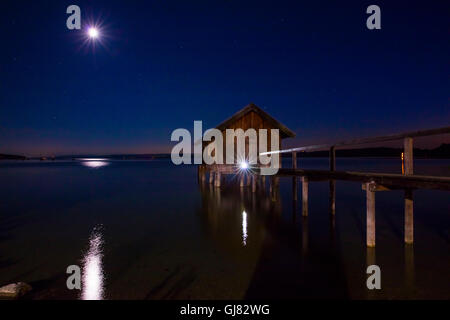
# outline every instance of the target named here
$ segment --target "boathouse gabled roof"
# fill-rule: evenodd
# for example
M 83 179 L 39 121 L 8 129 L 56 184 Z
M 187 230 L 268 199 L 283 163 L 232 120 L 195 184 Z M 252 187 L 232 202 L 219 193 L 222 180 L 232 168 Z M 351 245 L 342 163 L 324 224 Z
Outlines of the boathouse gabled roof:
M 224 130 L 230 127 L 234 123 L 241 118 L 252 111 L 256 113 L 263 119 L 269 123 L 275 128 L 279 129 L 282 138 L 295 137 L 295 133 L 280 122 L 272 117 L 266 112 L 256 105 L 252 103 L 250 103 L 242 109 L 226 120 L 219 124 L 216 128 L 220 130 Z

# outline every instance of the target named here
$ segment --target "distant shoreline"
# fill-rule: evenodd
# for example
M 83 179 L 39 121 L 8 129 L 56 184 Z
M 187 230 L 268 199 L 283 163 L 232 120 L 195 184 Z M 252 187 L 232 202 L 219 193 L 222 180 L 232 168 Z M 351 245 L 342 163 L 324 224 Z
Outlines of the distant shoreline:
M 0 154 L 0 160 L 27 160 L 28 158 L 24 156 L 16 155 L 10 155 L 4 154 Z
M 40 160 L 44 161 L 59 160 L 76 160 L 82 158 L 105 158 L 113 160 L 145 160 L 166 159 L 170 159 L 171 155 L 168 153 L 160 153 L 156 154 L 123 154 L 101 155 L 74 155 L 54 156 L 28 157 L 20 155 L 14 155 L 0 154 L 0 160 Z M 336 156 L 343 158 L 400 158 L 403 151 L 403 148 L 396 148 L 378 147 L 376 148 L 367 148 L 336 150 Z M 426 149 L 414 148 L 414 157 L 417 159 L 450 159 L 450 144 L 442 144 L 438 147 L 433 149 Z M 298 152 L 298 157 L 316 158 L 329 157 L 329 151 L 315 151 L 313 152 Z M 283 153 L 282 158 L 291 158 L 291 153 Z

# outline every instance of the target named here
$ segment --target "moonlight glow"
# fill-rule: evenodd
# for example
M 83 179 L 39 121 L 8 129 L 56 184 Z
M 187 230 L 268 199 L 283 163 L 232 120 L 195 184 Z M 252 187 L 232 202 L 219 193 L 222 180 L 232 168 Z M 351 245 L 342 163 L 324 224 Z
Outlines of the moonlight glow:
M 99 35 L 99 33 L 97 29 L 93 27 L 92 27 L 88 29 L 88 36 L 92 39 L 96 39 Z
M 102 47 L 107 49 L 108 39 L 111 39 L 111 33 L 101 20 L 94 21 L 94 19 L 90 19 L 86 24 L 86 28 L 83 28 L 83 31 L 79 33 L 80 37 L 78 39 L 80 42 L 80 49 L 86 49 L 86 53 L 90 51 L 95 54 L 98 48 Z
M 102 233 L 95 228 L 89 239 L 89 249 L 83 259 L 83 281 L 82 294 L 81 296 L 82 300 L 103 300 L 104 288 L 104 277 L 102 263 L 103 254 L 102 251 L 103 242 Z

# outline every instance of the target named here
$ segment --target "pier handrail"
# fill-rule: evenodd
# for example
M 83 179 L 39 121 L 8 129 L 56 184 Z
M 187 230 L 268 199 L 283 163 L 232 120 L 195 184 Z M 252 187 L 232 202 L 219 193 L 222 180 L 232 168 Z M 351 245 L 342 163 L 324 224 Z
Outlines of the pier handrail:
M 300 147 L 281 150 L 264 152 L 259 154 L 264 155 L 282 153 L 288 153 L 302 151 L 308 151 L 324 149 L 328 149 L 336 147 L 356 145 L 366 144 L 371 143 L 376 143 L 389 141 L 398 140 L 406 138 L 410 138 L 428 136 L 435 135 L 446 134 L 450 133 L 450 126 L 438 128 L 425 130 L 414 131 L 403 133 L 383 136 L 364 138 L 356 139 L 334 143 L 328 144 L 313 145 Z
M 426 176 L 414 175 L 413 164 L 413 141 L 415 137 L 419 137 L 444 134 L 450 133 L 450 126 L 426 130 L 422 130 L 376 137 L 351 140 L 329 144 L 315 145 L 265 152 L 260 154 L 269 154 L 292 153 L 292 168 L 280 168 L 277 174 L 273 177 L 272 199 L 276 199 L 277 192 L 273 191 L 279 184 L 279 176 L 291 176 L 293 184 L 293 200 L 297 201 L 297 178 L 302 177 L 302 216 L 308 216 L 308 187 L 309 181 L 318 181 L 329 180 L 329 204 L 331 215 L 335 215 L 336 189 L 336 180 L 359 181 L 362 185 L 362 189 L 366 191 L 366 209 L 367 213 L 366 222 L 366 241 L 367 247 L 375 247 L 375 191 L 387 191 L 397 189 L 403 189 L 405 193 L 405 225 L 404 240 L 406 244 L 413 244 L 413 190 L 418 188 L 446 190 L 450 192 L 450 177 Z M 402 164 L 402 174 L 357 172 L 336 171 L 336 147 L 391 141 L 403 139 L 403 152 L 401 156 Z M 297 152 L 304 151 L 318 150 L 321 149 L 329 149 L 329 170 L 306 170 L 297 168 Z
M 376 183 L 380 185 L 387 186 L 394 189 L 397 188 L 401 189 L 412 188 L 433 189 L 450 191 L 450 177 L 417 175 L 407 175 L 391 173 L 358 172 L 348 171 L 330 171 L 326 170 L 304 169 L 280 168 L 277 176 L 295 176 L 306 177 L 311 181 L 341 180 L 346 181 L 358 181 L 363 183 L 370 182 Z

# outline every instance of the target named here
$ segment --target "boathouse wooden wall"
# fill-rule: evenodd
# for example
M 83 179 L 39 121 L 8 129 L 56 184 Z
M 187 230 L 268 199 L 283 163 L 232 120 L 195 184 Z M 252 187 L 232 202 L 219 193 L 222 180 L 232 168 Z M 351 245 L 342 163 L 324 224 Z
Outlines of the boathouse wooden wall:
M 233 122 L 227 125 L 227 128 L 222 129 L 223 143 L 223 148 L 224 162 L 226 158 L 226 129 L 241 129 L 245 131 L 248 129 L 252 128 L 256 130 L 258 143 L 257 146 L 257 156 L 259 153 L 259 140 L 258 129 L 267 129 L 267 150 L 264 151 L 271 151 L 271 130 L 280 128 L 275 127 L 271 122 L 265 119 L 255 111 L 250 111 L 241 117 L 237 119 Z M 249 149 L 249 142 L 247 137 L 245 143 L 245 149 L 246 157 L 248 157 Z M 282 134 L 280 129 L 279 136 L 279 147 L 281 150 L 281 138 Z M 235 140 L 235 157 L 236 155 L 236 147 L 237 149 L 236 138 Z

